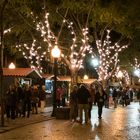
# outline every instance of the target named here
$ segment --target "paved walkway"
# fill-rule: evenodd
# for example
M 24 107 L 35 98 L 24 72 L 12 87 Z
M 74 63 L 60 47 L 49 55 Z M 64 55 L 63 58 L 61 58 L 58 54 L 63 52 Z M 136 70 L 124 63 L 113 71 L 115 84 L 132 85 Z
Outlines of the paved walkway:
M 139 106 L 138 102 L 134 103 L 131 103 L 129 106 L 125 107 L 119 106 L 115 109 L 112 107 L 109 109 L 104 108 L 103 111 L 102 121 L 98 119 L 97 106 L 93 106 L 91 122 L 87 124 L 83 123 L 84 124 L 80 124 L 76 122 L 72 123 L 68 120 L 64 120 L 52 119 L 48 121 L 43 121 L 39 123 L 36 123 L 33 121 L 33 117 L 28 119 L 31 119 L 34 123 L 30 124 L 32 123 L 26 118 L 24 120 L 22 117 L 18 122 L 18 118 L 15 122 L 10 122 L 13 123 L 13 130 L 9 131 L 11 129 L 7 129 L 7 130 L 8 132 L 0 134 L 0 140 L 12 140 L 10 139 L 19 140 L 140 140 L 140 114 L 138 110 Z M 36 119 L 38 119 L 40 115 L 38 115 L 40 114 L 33 116 L 35 117 L 36 116 Z M 15 126 L 19 129 L 14 129 L 14 125 Z M 45 119 L 47 120 L 47 115 L 46 113 Z M 22 119 L 23 119 L 23 123 L 21 123 Z M 35 121 L 39 122 L 39 120 Z M 25 122 L 27 123 L 25 126 Z M 15 124 L 19 123 L 19 125 Z M 29 124 L 31 125 L 26 125 Z
M 46 107 L 44 113 L 32 114 L 31 114 L 29 118 L 23 117 L 25 118 L 20 117 L 15 119 L 16 120 L 11 120 L 11 118 L 8 122 L 5 118 L 5 126 L 3 127 L 0 126 L 0 133 L 3 133 L 7 131 L 13 130 L 13 129 L 22 127 L 28 125 L 41 122 L 48 120 L 53 119 L 53 117 L 51 117 L 52 109 L 54 108 L 50 107 Z

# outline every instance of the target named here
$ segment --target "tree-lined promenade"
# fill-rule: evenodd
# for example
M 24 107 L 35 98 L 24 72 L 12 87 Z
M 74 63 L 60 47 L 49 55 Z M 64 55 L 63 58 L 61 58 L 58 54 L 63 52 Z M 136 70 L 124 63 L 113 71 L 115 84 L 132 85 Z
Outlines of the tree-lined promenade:
M 139 40 L 140 32 L 140 11 L 139 9 L 140 1 L 136 0 L 132 1 L 128 0 L 124 2 L 120 0 L 118 1 L 84 0 L 79 1 L 71 0 L 56 1 L 46 0 L 42 2 L 38 0 L 34 1 L 22 0 L 16 0 L 12 1 L 8 0 L 1 0 L 0 5 L 0 92 L 2 112 L 3 112 L 3 100 L 4 96 L 3 89 L 3 73 L 2 68 L 7 67 L 10 62 L 14 61 L 17 67 L 28 67 L 37 68 L 42 73 L 52 73 L 53 65 L 53 59 L 50 53 L 54 46 L 60 47 L 61 55 L 58 60 L 59 74 L 64 75 L 70 75 L 71 77 L 72 85 L 78 83 L 78 76 L 83 76 L 83 72 L 85 74 L 90 67 L 86 67 L 90 58 L 99 58 L 99 65 L 95 72 L 98 74 L 98 78 L 101 82 L 103 87 L 107 87 L 109 82 L 113 79 L 118 79 L 118 72 L 121 70 L 124 74 L 123 78 L 127 77 L 129 80 L 132 75 L 135 65 L 138 72 L 137 78 L 140 78 L 139 65 L 139 56 L 140 44 Z M 118 65 L 132 65 L 133 65 L 131 69 L 126 69 L 122 70 Z M 93 72 L 96 69 L 90 68 L 93 70 L 90 76 L 94 77 Z M 132 84 L 128 81 L 128 85 Z M 3 121 L 3 114 L 2 119 Z

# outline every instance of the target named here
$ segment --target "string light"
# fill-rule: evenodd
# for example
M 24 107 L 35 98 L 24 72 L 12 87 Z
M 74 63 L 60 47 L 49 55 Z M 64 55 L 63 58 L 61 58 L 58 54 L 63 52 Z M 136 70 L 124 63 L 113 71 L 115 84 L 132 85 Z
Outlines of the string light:
M 41 58 L 45 58 L 46 52 L 39 51 L 42 49 L 40 45 L 38 45 L 36 40 L 33 40 L 32 44 L 30 46 L 29 44 L 17 45 L 16 46 L 17 49 L 22 52 L 23 57 L 29 61 L 31 69 L 32 68 L 37 68 L 41 73 L 42 71 L 41 62 L 43 59 Z
M 77 43 L 77 36 L 74 30 L 73 23 L 74 22 L 69 22 L 68 20 L 64 18 L 63 21 L 63 23 L 67 25 L 67 26 L 70 31 L 72 38 L 72 45 L 70 47 L 70 53 L 69 57 L 68 57 L 62 53 L 62 55 L 61 53 L 62 58 L 67 59 L 67 62 L 68 60 L 70 64 L 72 69 L 81 69 L 79 68 L 83 67 L 83 61 L 82 61 L 85 56 L 85 52 L 88 50 L 90 54 L 93 52 L 88 44 L 89 39 L 87 35 L 88 35 L 88 28 L 84 28 L 82 29 L 82 33 L 81 46 L 78 46 Z M 53 32 L 51 31 L 49 21 L 49 13 L 46 13 L 45 20 L 45 25 L 43 22 L 39 22 L 37 25 L 37 30 L 41 32 L 41 36 L 45 39 L 43 40 L 46 41 L 48 45 L 48 50 L 50 51 L 55 44 L 58 44 L 58 42 L 57 38 Z
M 134 61 L 134 66 L 132 63 L 131 65 L 135 70 L 138 69 L 140 69 L 140 63 L 139 63 L 137 58 L 135 58 Z
M 4 30 L 3 33 L 4 35 L 10 32 L 11 32 L 11 28 Z M 0 43 L 1 45 L 1 41 L 0 39 Z
M 41 69 L 42 69 L 41 64 L 40 64 L 42 59 L 41 58 L 45 57 L 46 53 L 46 49 L 48 53 L 49 52 L 50 52 L 54 45 L 57 44 L 59 45 L 57 36 L 53 33 L 50 27 L 49 18 L 49 13 L 46 13 L 45 16 L 44 21 L 40 21 L 38 22 L 34 20 L 34 21 L 36 24 L 36 29 L 41 35 L 41 36 L 46 43 L 46 47 L 44 52 L 42 51 L 40 52 L 39 50 L 43 48 L 43 47 L 39 45 L 38 47 L 37 42 L 36 40 L 33 40 L 33 42 L 30 47 L 28 44 L 20 45 L 17 46 L 18 50 L 24 52 L 22 53 L 24 57 L 30 61 L 31 65 L 31 67 L 37 67 Z M 82 29 L 81 31 L 82 31 L 81 45 L 79 47 L 79 41 L 76 34 L 73 26 L 73 22 L 69 22 L 67 19 L 63 19 L 63 23 L 66 24 L 69 30 L 72 37 L 72 43 L 70 47 L 69 53 L 70 55 L 68 56 L 62 53 L 61 56 L 62 58 L 67 59 L 67 60 L 70 64 L 71 68 L 74 69 L 78 70 L 81 68 L 83 68 L 83 60 L 87 51 L 91 54 L 93 53 L 93 51 L 88 42 L 89 42 L 88 33 L 88 29 L 87 27 Z M 33 13 L 30 14 L 33 16 Z
M 98 40 L 96 40 L 96 43 L 99 55 L 100 61 L 100 63 L 98 71 L 99 76 L 99 80 L 104 80 L 108 78 L 110 76 L 111 76 L 112 73 L 111 73 L 115 66 L 119 61 L 118 57 L 119 53 L 119 52 L 123 51 L 121 50 L 127 48 L 127 45 L 121 46 L 117 43 L 116 42 L 113 46 L 112 43 L 110 40 L 110 30 L 107 30 L 107 34 L 105 39 L 104 41 Z

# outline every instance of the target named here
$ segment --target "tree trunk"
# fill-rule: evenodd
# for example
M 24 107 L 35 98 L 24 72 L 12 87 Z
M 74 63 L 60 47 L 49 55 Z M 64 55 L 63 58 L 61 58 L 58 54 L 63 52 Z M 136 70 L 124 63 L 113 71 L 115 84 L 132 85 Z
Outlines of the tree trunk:
M 71 76 L 71 85 L 73 85 L 77 84 L 77 74 L 76 73 L 72 73 Z
M 72 89 L 73 85 L 77 85 L 78 81 L 77 75 L 77 71 L 73 70 L 71 70 L 71 87 L 70 85 L 71 88 L 69 89 Z
M 3 43 L 4 31 L 3 18 L 4 20 L 3 15 L 4 17 L 4 12 L 7 2 L 7 0 L 5 0 L 3 3 L 3 4 L 0 10 L 0 23 L 1 21 L 0 26 L 0 97 L 1 111 L 1 126 L 4 126 L 4 100 L 3 85 L 3 54 L 4 44 Z
M 107 89 L 105 88 L 107 87 L 109 83 L 108 84 L 108 79 L 104 79 L 103 81 L 102 79 L 102 83 L 103 89 Z

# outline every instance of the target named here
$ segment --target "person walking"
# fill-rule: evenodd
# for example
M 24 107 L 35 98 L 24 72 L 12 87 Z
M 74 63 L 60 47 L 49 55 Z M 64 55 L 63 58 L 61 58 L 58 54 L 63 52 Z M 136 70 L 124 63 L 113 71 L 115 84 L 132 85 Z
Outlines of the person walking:
M 102 111 L 103 113 L 102 109 L 103 110 L 104 103 L 106 99 L 106 95 L 107 96 L 102 86 L 98 86 L 97 92 L 96 93 L 96 97 L 95 97 L 97 102 L 98 110 L 98 118 L 101 119 L 102 117 Z
M 83 85 L 80 85 L 80 87 L 77 92 L 78 107 L 79 111 L 80 118 L 79 122 L 82 123 L 83 121 L 83 112 L 84 110 L 85 123 L 88 123 L 88 111 L 89 107 L 88 100 L 90 98 L 90 94 L 88 90 L 85 86 L 86 85 L 81 84 Z
M 136 92 L 137 99 L 139 103 L 140 106 L 140 89 L 137 89 Z
M 95 101 L 95 88 L 93 84 L 91 84 L 89 89 L 90 97 L 88 100 L 89 105 L 88 116 L 90 120 L 91 118 L 91 112 L 93 104 Z
M 70 94 L 70 121 L 76 121 L 78 115 L 78 111 L 77 98 L 77 89 L 78 89 L 77 85 L 74 85 L 73 88 L 72 92 Z
M 112 96 L 113 98 L 114 104 L 114 108 L 117 108 L 118 101 L 117 97 L 118 99 L 118 94 L 116 88 L 115 89 L 114 87 Z

